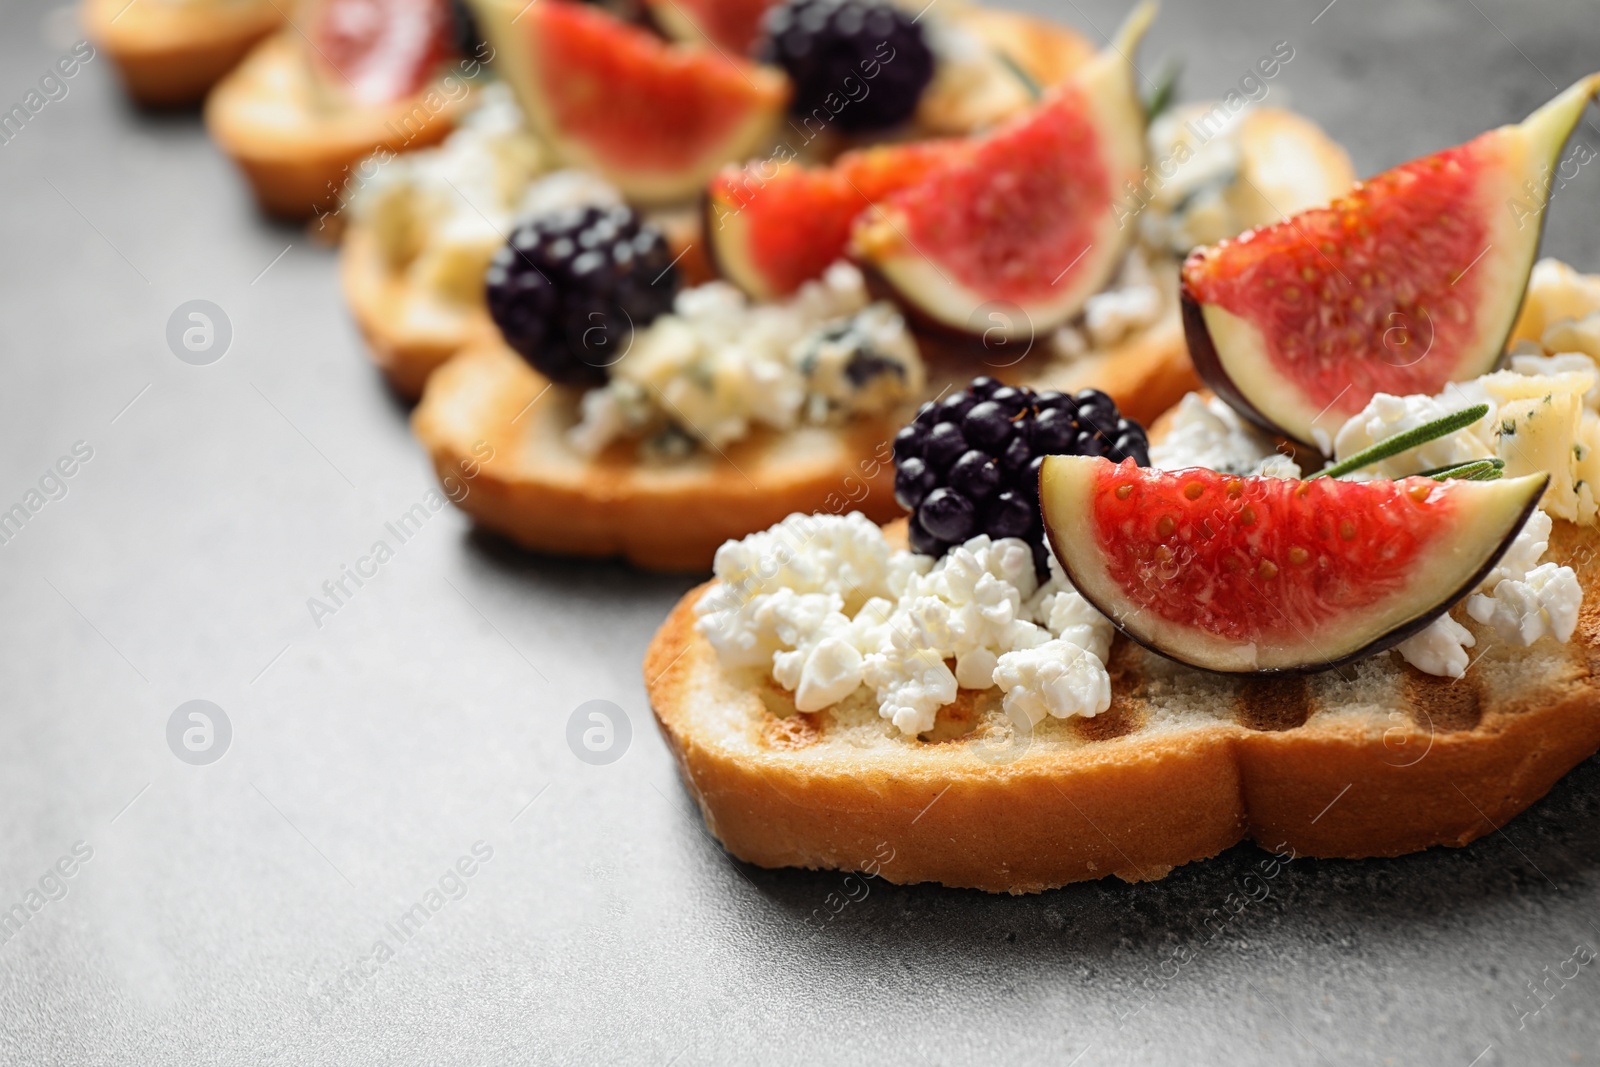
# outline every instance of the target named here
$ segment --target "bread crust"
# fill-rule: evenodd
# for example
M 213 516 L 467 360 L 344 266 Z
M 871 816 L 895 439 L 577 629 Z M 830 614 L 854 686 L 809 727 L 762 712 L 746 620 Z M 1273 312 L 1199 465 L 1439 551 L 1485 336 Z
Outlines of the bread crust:
M 838 427 L 809 427 L 783 434 L 762 429 L 720 451 L 706 451 L 666 466 L 641 463 L 636 440 L 619 440 L 593 461 L 580 456 L 565 442 L 565 431 L 578 421 L 579 392 L 551 385 L 493 335 L 445 363 L 428 377 L 411 423 L 447 488 L 467 470 L 475 471 L 457 504 L 483 526 L 535 551 L 600 558 L 619 556 L 650 570 L 705 572 L 722 542 L 771 526 L 791 513 L 860 511 L 882 523 L 902 514 L 893 497 L 892 437 L 911 415 L 909 408 L 883 417 L 854 419 Z M 965 352 L 930 357 L 931 376 L 958 385 L 987 370 L 1008 380 L 1054 388 L 1102 387 L 1128 412 L 1147 421 L 1171 405 L 1194 383 L 1178 323 L 1166 321 L 1112 349 L 1067 366 L 1041 362 L 1048 376 L 1019 373 L 1029 367 L 985 368 Z
M 500 338 L 483 301 L 468 303 L 440 300 L 389 265 L 370 227 L 356 222 L 346 227 L 339 254 L 340 283 L 346 303 L 366 342 L 373 359 L 395 391 L 408 399 L 418 399 L 431 373 L 455 354 L 470 347 L 496 344 Z M 672 251 L 684 286 L 703 284 L 714 277 L 704 256 L 697 220 L 690 211 L 649 212 L 649 220 L 660 226 Z M 421 324 L 413 313 L 424 306 L 428 311 Z
M 491 344 L 498 335 L 485 307 L 437 300 L 387 265 L 377 239 L 369 228 L 358 223 L 347 227 L 339 252 L 339 278 L 345 301 L 374 361 L 395 391 L 410 400 L 419 396 L 431 372 L 457 352 L 476 343 Z M 425 303 L 429 308 L 426 325 L 415 323 L 412 312 Z
M 1029 75 L 1035 84 L 1044 88 L 1062 82 L 1096 53 L 1095 45 L 1066 25 L 1020 12 L 969 5 L 949 7 L 941 15 L 946 21 L 980 40 L 992 53 L 1003 54 Z M 1017 76 L 998 63 L 976 82 L 936 76 L 921 100 L 914 119 L 913 137 L 932 137 L 971 134 L 998 123 L 1031 105 L 1032 96 Z
M 283 16 L 269 0 L 249 0 L 193 6 L 128 2 L 124 0 L 85 0 L 81 13 L 86 32 L 111 57 L 130 96 L 145 106 L 170 107 L 196 103 L 263 38 L 282 25 Z
M 760 430 L 720 451 L 701 451 L 686 459 L 659 466 L 639 462 L 635 440 L 618 441 L 593 460 L 579 455 L 566 443 L 565 433 L 577 420 L 578 391 L 554 385 L 497 342 L 460 354 L 434 373 L 412 418 L 413 430 L 427 448 L 444 486 L 464 485 L 467 492 L 450 496 L 481 525 L 533 550 L 586 557 L 622 557 L 648 570 L 705 571 L 721 542 L 772 525 L 794 511 L 861 511 L 885 522 L 900 511 L 893 499 L 892 437 L 905 414 L 854 420 L 838 428 L 810 427 L 783 434 Z
M 1113 706 L 1095 720 L 1046 721 L 1016 759 L 999 763 L 982 758 L 997 714 L 974 715 L 969 690 L 940 717 L 978 721 L 974 733 L 941 742 L 903 742 L 885 724 L 881 740 L 836 739 L 832 711 L 803 715 L 759 672 L 726 672 L 694 624 L 693 604 L 709 583 L 684 597 L 655 637 L 643 665 L 648 694 L 659 726 L 709 827 L 735 857 L 760 866 L 859 869 L 888 843 L 895 857 L 877 872 L 892 883 L 935 882 L 996 892 L 1026 893 L 1112 874 L 1129 881 L 1152 879 L 1246 839 L 1281 853 L 1331 858 L 1393 856 L 1437 845 L 1461 846 L 1497 828 L 1538 799 L 1567 771 L 1600 748 L 1600 535 L 1557 521 L 1549 558 L 1575 566 L 1587 594 L 1573 641 L 1508 650 L 1471 622 L 1482 653 L 1462 681 L 1424 675 L 1385 653 L 1347 672 L 1286 679 L 1219 677 L 1172 664 L 1117 636 L 1111 655 Z
M 452 100 L 433 85 L 411 97 L 383 106 L 346 106 L 322 113 L 311 104 L 312 88 L 303 47 L 292 30 L 263 39 L 206 97 L 205 122 L 212 137 L 243 171 L 263 209 L 283 218 L 300 219 L 338 203 L 351 167 L 380 149 L 398 152 L 433 146 L 447 136 L 472 99 L 470 89 Z

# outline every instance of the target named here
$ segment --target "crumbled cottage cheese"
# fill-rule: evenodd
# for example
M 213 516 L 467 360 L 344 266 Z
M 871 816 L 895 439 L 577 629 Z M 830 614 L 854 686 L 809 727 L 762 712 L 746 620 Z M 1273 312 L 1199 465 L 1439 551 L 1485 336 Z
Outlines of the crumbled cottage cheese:
M 1135 246 L 1126 256 L 1115 279 L 1102 291 L 1087 298 L 1081 315 L 1075 323 L 1059 327 L 1053 338 L 1054 354 L 1069 359 L 1079 357 L 1093 350 L 1105 350 L 1157 322 L 1165 310 L 1166 302 L 1146 252 Z
M 863 684 L 874 690 L 881 716 L 910 736 L 933 728 L 939 708 L 955 700 L 958 688 L 1003 687 L 1005 711 L 1037 722 L 1045 716 L 1095 715 L 1110 706 L 1110 681 L 1104 665 L 1112 635 L 1112 625 L 1071 589 L 1052 559 L 1050 580 L 1038 584 L 1029 547 L 1021 540 L 976 537 L 937 560 L 890 547 L 877 526 L 859 514 L 844 516 L 793 516 L 767 531 L 722 546 L 715 561 L 718 584 L 697 602 L 698 627 L 728 666 L 770 665 L 775 681 L 794 692 L 797 709 L 813 712 L 845 698 Z
M 1600 306 L 1600 284 L 1548 259 L 1536 265 L 1521 328 L 1541 339 L 1521 342 L 1511 355 L 1511 369 L 1447 387 L 1439 396 L 1378 396 L 1342 426 L 1332 441 L 1335 458 L 1341 460 L 1384 438 L 1478 403 L 1489 404 L 1489 412 L 1475 424 L 1348 476 L 1354 478 L 1399 478 L 1425 470 L 1494 456 L 1504 460 L 1506 477 L 1547 470 L 1552 480 L 1543 500 L 1499 563 L 1464 604 L 1467 614 L 1509 644 L 1525 646 L 1548 636 L 1565 643 L 1573 633 L 1583 592 L 1572 569 L 1543 562 L 1554 516 L 1586 524 L 1598 520 L 1595 487 L 1600 484 Z M 1274 463 L 1270 440 L 1249 427 L 1224 402 L 1191 394 L 1176 408 L 1168 435 L 1150 449 L 1153 465 L 1165 469 L 1194 465 L 1235 473 L 1298 477 L 1299 471 L 1280 473 L 1265 468 Z M 1462 623 L 1447 613 L 1395 648 L 1408 663 L 1429 674 L 1462 677 L 1477 639 Z
M 925 373 L 917 347 L 900 315 L 888 303 L 869 303 L 861 273 L 842 261 L 782 303 L 751 304 L 737 288 L 719 281 L 679 292 L 672 313 L 637 331 L 629 352 L 613 367 L 609 383 L 583 396 L 580 423 L 569 432 L 569 442 L 584 455 L 596 454 L 618 437 L 675 434 L 720 448 L 763 425 L 779 431 L 888 411 L 920 393 Z
M 1532 570 L 1519 580 L 1505 579 L 1494 585 L 1491 595 L 1476 595 L 1469 598 L 1466 611 L 1477 621 L 1493 627 L 1502 640 L 1514 645 L 1527 646 L 1548 635 L 1563 643 L 1569 640 L 1575 629 L 1582 598 L 1582 587 L 1572 569 L 1545 562 Z
M 1238 136 L 1247 108 L 1230 115 L 1219 129 L 1208 129 L 1209 136 L 1202 136 L 1191 122 L 1193 110 L 1168 110 L 1150 125 L 1147 139 L 1160 175 L 1160 162 L 1166 162 L 1172 171 L 1171 177 L 1155 184 L 1149 208 L 1140 216 L 1142 238 L 1152 246 L 1166 248 L 1180 257 L 1198 245 L 1214 243 L 1238 232 L 1242 226 L 1226 195 L 1237 179 L 1243 163 Z
M 1277 451 L 1271 439 L 1247 423 L 1221 399 L 1190 393 L 1183 398 L 1170 417 L 1167 433 L 1161 440 L 1150 444 L 1150 459 L 1155 468 L 1169 471 L 1192 467 L 1201 467 L 1226 473 L 1284 478 L 1301 477 L 1299 466 L 1290 458 Z
M 1594 359 L 1581 352 L 1552 351 L 1540 344 L 1535 351 L 1521 351 L 1511 357 L 1512 369 L 1451 386 L 1437 397 L 1379 395 L 1342 427 L 1335 439 L 1335 457 L 1341 459 L 1383 438 L 1477 403 L 1488 403 L 1489 414 L 1471 426 L 1387 460 L 1351 477 L 1401 477 L 1422 470 L 1494 456 L 1504 459 L 1506 477 L 1546 471 L 1552 477 L 1539 509 L 1527 522 L 1507 553 L 1466 603 L 1467 615 L 1491 628 L 1507 645 L 1526 646 L 1549 635 L 1564 643 L 1572 637 L 1583 588 L 1570 568 L 1539 562 L 1547 549 L 1553 515 L 1573 522 L 1594 523 L 1598 514 L 1593 486 L 1600 485 L 1600 417 L 1590 405 L 1600 379 Z M 1476 638 L 1448 613 L 1395 648 L 1405 660 L 1426 673 L 1452 677 L 1463 676 Z M 1576 320 L 1559 319 L 1542 328 L 1542 336 L 1571 340 Z M 1563 275 L 1541 264 L 1548 284 L 1568 285 Z
M 1552 480 L 1541 504 L 1555 515 L 1570 521 L 1591 522 L 1597 513 L 1593 486 L 1600 483 L 1600 457 L 1593 446 L 1600 443 L 1600 416 L 1585 407 L 1585 397 L 1600 379 L 1594 362 L 1580 369 L 1575 360 L 1588 357 L 1568 353 L 1534 363 L 1530 357 L 1520 357 L 1525 368 L 1542 370 L 1555 363 L 1573 368 L 1553 374 L 1525 374 L 1515 369 L 1489 374 L 1469 382 L 1452 384 L 1436 397 L 1378 394 L 1339 430 L 1334 443 L 1335 457 L 1341 460 L 1382 439 L 1478 403 L 1488 404 L 1488 414 L 1472 425 L 1353 474 L 1353 478 L 1397 478 L 1428 469 L 1497 456 L 1504 461 L 1506 477 L 1545 471 Z
M 620 202 L 619 194 L 595 174 L 576 170 L 560 171 L 538 177 L 547 166 L 546 153 L 528 127 L 507 85 L 491 82 L 480 89 L 480 102 L 439 147 L 396 155 L 380 167 L 372 180 L 360 189 L 352 207 L 356 218 L 369 228 L 392 270 L 402 273 L 428 293 L 460 304 L 480 301 L 484 274 L 491 258 L 519 218 L 562 207 Z

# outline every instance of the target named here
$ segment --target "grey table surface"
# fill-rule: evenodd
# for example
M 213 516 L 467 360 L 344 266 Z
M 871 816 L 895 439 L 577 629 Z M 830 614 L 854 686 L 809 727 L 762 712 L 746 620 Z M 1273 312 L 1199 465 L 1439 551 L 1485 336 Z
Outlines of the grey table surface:
M 399 403 L 381 386 L 341 305 L 332 251 L 254 214 L 248 195 L 191 114 L 143 115 L 123 102 L 104 56 L 90 61 L 0 154 L 0 509 L 40 491 L 43 505 L 0 553 L 0 910 L 21 904 L 26 921 L 0 939 L 0 1063 L 189 1064 L 888 1062 L 1213 1063 L 1562 1064 L 1600 1059 L 1600 873 L 1600 763 L 1587 761 L 1528 812 L 1470 847 L 1376 862 L 1291 862 L 1236 914 L 1225 904 L 1268 856 L 1245 845 L 1152 884 L 1093 883 L 1022 899 L 880 883 L 836 914 L 841 875 L 745 868 L 708 838 L 651 723 L 639 669 L 647 639 L 692 579 L 526 555 L 483 536 L 447 507 L 401 546 L 384 526 L 423 499 L 433 480 Z M 1276 3 L 1168 4 L 1145 51 L 1147 73 L 1181 53 L 1187 96 L 1222 94 L 1280 39 L 1296 51 L 1267 97 L 1307 111 L 1347 144 L 1364 174 L 1517 118 L 1600 62 L 1595 5 L 1478 0 Z M 78 37 L 69 10 L 7 0 L 0 32 L 0 104 L 17 103 Z M 1546 249 L 1589 269 L 1600 268 L 1597 168 L 1586 168 L 1556 201 Z M 179 362 L 164 339 L 173 310 L 193 298 L 215 302 L 233 328 L 226 356 L 206 367 Z M 633 728 L 625 755 L 604 767 L 579 761 L 565 739 L 570 714 L 589 699 L 615 702 Z M 214 702 L 232 728 L 223 757 L 207 766 L 180 761 L 167 741 L 174 711 L 195 698 Z M 314 621 L 306 601 L 381 538 L 398 550 L 335 614 Z M 1093 36 L 1121 14 L 1111 0 L 1080 0 L 1053 11 Z M 75 448 L 93 454 L 59 482 L 47 476 Z M 1588 121 L 1578 139 L 1600 147 L 1600 122 Z

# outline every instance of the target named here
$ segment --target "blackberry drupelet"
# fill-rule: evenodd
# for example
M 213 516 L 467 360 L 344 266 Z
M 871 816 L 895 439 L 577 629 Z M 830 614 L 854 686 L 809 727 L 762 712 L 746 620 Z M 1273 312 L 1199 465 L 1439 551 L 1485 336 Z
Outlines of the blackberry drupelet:
M 790 111 L 796 115 L 813 116 L 846 132 L 882 130 L 909 120 L 934 72 L 934 58 L 920 26 L 909 13 L 885 0 L 787 0 L 766 13 L 756 58 L 785 68 L 795 86 Z
M 486 46 L 476 18 L 466 0 L 450 0 L 452 38 L 456 51 L 463 56 L 485 59 L 491 52 Z
M 910 511 L 909 537 L 912 550 L 937 558 L 972 536 L 1018 537 L 1032 545 L 1037 572 L 1044 576 L 1047 558 L 1037 499 L 1039 469 L 1045 456 L 1053 454 L 1101 455 L 1117 462 L 1130 457 L 1140 466 L 1149 466 L 1148 441 L 1142 425 L 1121 417 L 1114 402 L 1102 392 L 1087 389 L 1073 395 L 1006 386 L 988 377 L 976 378 L 967 389 L 923 405 L 913 422 L 899 431 L 894 440 L 896 500 Z
M 669 310 L 681 282 L 665 239 L 655 225 L 643 224 L 629 207 L 619 206 L 570 208 L 542 215 L 518 226 L 494 258 L 486 275 L 486 296 L 491 316 L 509 345 L 550 380 L 572 385 L 597 385 L 605 383 L 611 366 L 627 352 L 633 332 Z

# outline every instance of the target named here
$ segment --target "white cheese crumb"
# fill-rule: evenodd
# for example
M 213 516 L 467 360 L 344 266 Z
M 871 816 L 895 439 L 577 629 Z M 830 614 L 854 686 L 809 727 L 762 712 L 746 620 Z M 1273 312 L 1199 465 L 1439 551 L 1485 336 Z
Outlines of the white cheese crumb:
M 1292 461 L 1277 452 L 1271 439 L 1245 423 L 1235 411 L 1219 398 L 1207 398 L 1191 393 L 1184 396 L 1173 413 L 1166 436 L 1150 446 L 1150 455 L 1153 467 L 1168 471 L 1196 467 L 1242 475 L 1260 472 L 1275 477 L 1296 477 L 1299 471 Z M 1295 474 L 1286 474 L 1292 468 Z
M 1052 558 L 1050 579 L 1040 586 L 1026 542 L 977 536 L 936 562 L 905 551 L 892 551 L 877 527 L 855 513 L 849 517 L 792 516 L 771 530 L 722 545 L 714 564 L 719 583 L 696 604 L 697 624 L 726 666 L 770 665 L 775 682 L 794 693 L 798 710 L 815 711 L 846 698 L 863 684 L 874 690 L 880 714 L 904 734 L 915 735 L 933 728 L 939 709 L 955 699 L 958 688 L 987 689 L 1006 678 L 1005 708 L 1039 717 L 1096 714 L 1109 706 L 1109 677 L 1104 667 L 1113 632 L 1111 624 L 1068 586 Z M 1036 694 L 1023 678 L 1039 681 Z
M 672 313 L 637 331 L 625 356 L 613 367 L 609 382 L 596 392 L 609 392 L 624 417 L 612 419 L 606 406 L 582 409 L 583 420 L 568 433 L 569 443 L 582 454 L 594 455 L 618 437 L 671 427 L 719 449 L 763 426 L 786 432 L 804 423 L 826 423 L 888 411 L 922 391 L 925 373 L 917 346 L 899 313 L 886 303 L 869 303 L 861 272 L 843 261 L 781 303 L 751 304 L 738 289 L 724 282 L 712 282 L 679 292 Z
M 1070 641 L 1057 639 L 1031 649 L 1009 652 L 1002 656 L 994 673 L 994 683 L 1005 690 L 1004 708 L 1008 712 L 1021 712 L 1035 725 L 1048 715 L 1060 718 L 1075 715 L 1091 718 L 1109 707 L 1111 698 L 1110 679 L 1103 662 L 1088 651 Z
M 1475 639 L 1469 630 L 1446 613 L 1422 630 L 1396 646 L 1396 650 L 1411 665 L 1428 674 L 1456 678 L 1462 677 L 1470 661 L 1466 649 L 1475 646 Z
M 1334 458 L 1341 460 L 1383 439 L 1471 406 L 1469 399 L 1445 394 L 1442 398 L 1421 395 L 1401 396 L 1379 393 L 1358 414 L 1347 420 L 1334 439 Z M 1354 479 L 1400 478 L 1426 470 L 1493 456 L 1492 438 L 1493 412 L 1491 404 L 1491 411 L 1478 423 L 1397 455 L 1349 476 Z
M 351 207 L 355 218 L 368 227 L 392 268 L 437 297 L 460 304 L 481 300 L 483 274 L 509 226 L 519 197 L 546 163 L 544 150 L 529 130 L 508 86 L 491 82 L 478 89 L 478 103 L 439 147 L 393 156 L 358 191 Z M 597 175 L 581 174 L 582 182 L 616 196 Z
M 1492 596 L 1476 595 L 1468 599 L 1467 611 L 1478 622 L 1491 626 L 1502 640 L 1518 646 L 1528 646 L 1548 635 L 1563 643 L 1569 640 L 1575 628 L 1582 599 L 1582 587 L 1572 569 L 1545 562 L 1529 571 L 1522 580 L 1502 579 L 1493 588 Z

